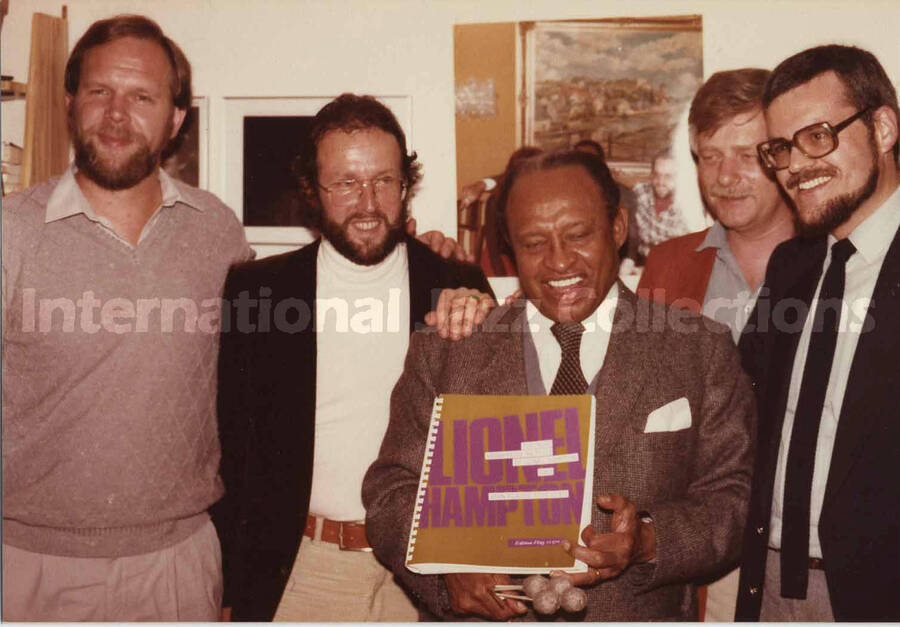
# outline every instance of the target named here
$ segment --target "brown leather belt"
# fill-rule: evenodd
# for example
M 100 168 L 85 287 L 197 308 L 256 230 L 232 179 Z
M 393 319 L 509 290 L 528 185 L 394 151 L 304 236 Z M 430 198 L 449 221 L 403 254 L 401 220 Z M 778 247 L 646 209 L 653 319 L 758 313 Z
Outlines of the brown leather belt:
M 364 522 L 336 521 L 317 517 L 310 514 L 307 519 L 304 534 L 307 537 L 335 544 L 342 550 L 371 552 L 372 548 L 367 542 Z M 321 521 L 321 536 L 316 538 L 317 520 Z
M 824 560 L 822 558 L 808 557 L 808 568 L 815 570 L 825 570 Z
M 825 569 L 824 558 L 808 557 L 808 569 L 813 570 L 820 570 L 824 571 Z M 769 547 L 769 550 L 779 553 L 782 550 Z

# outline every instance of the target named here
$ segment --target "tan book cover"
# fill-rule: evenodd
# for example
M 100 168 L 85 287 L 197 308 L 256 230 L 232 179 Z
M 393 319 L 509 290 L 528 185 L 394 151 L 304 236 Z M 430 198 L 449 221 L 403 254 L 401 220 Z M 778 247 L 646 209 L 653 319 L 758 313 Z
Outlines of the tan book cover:
M 435 398 L 408 546 L 406 565 L 413 572 L 424 574 L 460 572 L 495 572 L 515 574 L 545 573 L 555 569 L 583 573 L 587 566 L 568 555 L 560 545 L 563 539 L 580 545 L 580 530 L 589 523 L 592 507 L 595 423 L 594 396 L 519 396 L 446 394 Z

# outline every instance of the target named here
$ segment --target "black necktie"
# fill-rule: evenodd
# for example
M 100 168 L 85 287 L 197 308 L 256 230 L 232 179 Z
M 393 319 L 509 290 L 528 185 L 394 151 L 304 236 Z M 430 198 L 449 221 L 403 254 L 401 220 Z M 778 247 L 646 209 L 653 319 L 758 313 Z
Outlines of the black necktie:
M 824 278 L 814 314 L 813 323 L 792 430 L 787 461 L 783 502 L 781 566 L 781 595 L 786 598 L 805 599 L 808 581 L 810 510 L 813 474 L 818 432 L 833 360 L 844 292 L 846 261 L 856 250 L 849 239 L 843 239 L 833 244 L 831 261 Z
M 581 369 L 580 360 L 580 347 L 581 337 L 585 329 L 580 323 L 561 323 L 557 322 L 551 327 L 551 331 L 561 346 L 562 356 L 560 365 L 550 391 L 550 395 L 573 394 L 584 394 L 587 390 L 588 384 Z

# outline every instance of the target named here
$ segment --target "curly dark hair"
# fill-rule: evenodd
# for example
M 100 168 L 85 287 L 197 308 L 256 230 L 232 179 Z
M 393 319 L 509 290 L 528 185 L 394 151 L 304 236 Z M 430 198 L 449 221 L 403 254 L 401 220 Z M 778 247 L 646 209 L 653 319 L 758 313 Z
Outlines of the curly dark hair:
M 312 213 L 310 223 L 315 229 L 320 227 L 322 209 L 318 193 L 318 167 L 317 158 L 319 144 L 326 133 L 336 130 L 351 132 L 368 129 L 379 129 L 390 134 L 397 140 L 402 159 L 402 172 L 406 185 L 406 194 L 404 198 L 404 212 L 422 177 L 421 168 L 415 152 L 408 153 L 405 133 L 391 110 L 371 96 L 344 93 L 323 107 L 316 115 L 313 121 L 310 133 L 310 140 L 305 146 L 297 164 L 301 194 L 305 204 Z
M 896 90 L 879 61 L 872 53 L 858 47 L 830 44 L 811 48 L 796 54 L 781 62 L 772 72 L 766 85 L 762 100 L 766 108 L 779 96 L 829 71 L 834 72 L 844 85 L 846 98 L 859 110 L 869 109 L 869 113 L 863 117 L 868 127 L 873 129 L 872 112 L 883 106 L 889 106 L 900 121 Z M 900 140 L 893 145 L 895 162 L 900 154 Z
M 620 191 L 603 158 L 591 152 L 570 149 L 552 152 L 541 152 L 531 157 L 515 160 L 511 160 L 502 182 L 497 190 L 496 216 L 499 233 L 507 251 L 512 254 L 513 250 L 510 239 L 507 215 L 507 203 L 516 181 L 521 177 L 527 174 L 570 166 L 580 166 L 588 173 L 598 186 L 604 201 L 608 218 L 612 221 L 618 213 L 620 198 Z

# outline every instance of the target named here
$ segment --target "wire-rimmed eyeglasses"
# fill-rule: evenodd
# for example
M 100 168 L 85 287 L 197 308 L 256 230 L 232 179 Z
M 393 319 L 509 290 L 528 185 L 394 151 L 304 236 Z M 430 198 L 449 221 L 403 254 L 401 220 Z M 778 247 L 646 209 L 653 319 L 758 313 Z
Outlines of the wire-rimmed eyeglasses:
M 369 179 L 346 179 L 335 181 L 327 185 L 319 183 L 319 187 L 327 192 L 340 202 L 352 202 L 357 200 L 362 196 L 363 188 L 370 187 L 378 200 L 382 202 L 394 201 L 398 199 L 402 190 L 405 186 L 405 180 L 391 174 L 387 174 Z

